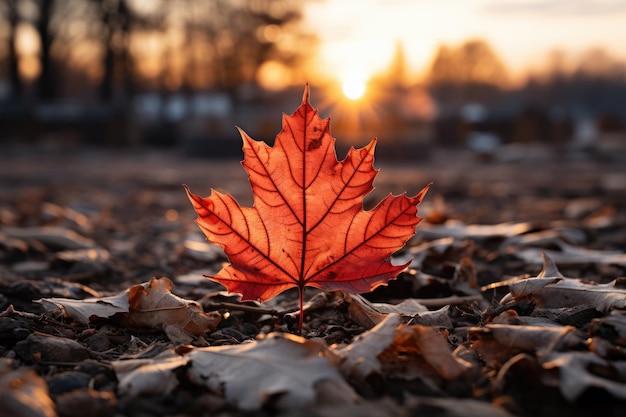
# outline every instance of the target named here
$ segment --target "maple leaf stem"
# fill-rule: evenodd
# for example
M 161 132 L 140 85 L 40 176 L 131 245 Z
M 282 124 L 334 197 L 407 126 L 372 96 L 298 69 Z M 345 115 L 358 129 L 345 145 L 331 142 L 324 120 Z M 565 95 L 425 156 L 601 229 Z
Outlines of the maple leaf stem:
M 301 335 L 302 331 L 303 321 L 304 311 L 303 313 L 304 289 L 303 285 L 298 287 L 299 299 L 299 309 L 298 330 L 298 335 Z

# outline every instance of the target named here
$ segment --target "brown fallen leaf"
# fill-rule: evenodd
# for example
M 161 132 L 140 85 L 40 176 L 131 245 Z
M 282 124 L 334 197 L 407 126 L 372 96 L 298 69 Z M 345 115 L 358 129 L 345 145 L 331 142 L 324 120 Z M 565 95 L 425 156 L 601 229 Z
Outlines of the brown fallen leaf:
M 467 336 L 470 343 L 470 347 L 478 352 L 486 363 L 493 368 L 497 368 L 514 356 L 520 353 L 540 353 L 544 354 L 549 352 L 581 347 L 584 343 L 584 339 L 577 332 L 576 328 L 569 326 L 539 326 L 492 324 L 488 324 L 482 327 L 469 328 Z
M 189 336 L 201 336 L 208 330 L 214 330 L 220 320 L 220 315 L 216 313 L 204 313 L 200 304 L 194 301 L 181 298 L 171 293 L 172 283 L 168 278 L 152 278 L 149 282 L 139 285 L 130 288 L 128 297 L 129 305 L 129 313 L 126 321 L 129 326 L 144 327 L 163 330 L 173 342 L 188 343 L 193 339 Z
M 2 233 L 9 237 L 29 241 L 36 241 L 55 249 L 63 249 L 72 250 L 97 248 L 96 243 L 92 240 L 80 235 L 72 230 L 60 227 L 44 226 L 46 227 L 2 227 Z
M 435 327 L 416 325 L 401 325 L 397 329 L 393 344 L 389 346 L 379 357 L 386 371 L 397 377 L 408 379 L 412 379 L 422 376 L 432 376 L 432 369 L 440 377 L 447 381 L 453 381 L 460 377 L 468 370 L 467 363 L 461 362 L 458 358 L 453 356 L 447 340 L 448 331 L 440 331 Z
M 216 313 L 205 313 L 199 303 L 179 297 L 171 293 L 172 283 L 168 278 L 152 278 L 149 282 L 134 286 L 116 295 L 107 297 L 97 297 L 80 300 L 64 298 L 46 298 L 39 300 L 48 310 L 55 309 L 61 309 L 67 316 L 80 323 L 87 324 L 94 318 L 110 318 L 119 314 L 124 324 L 130 327 L 163 330 L 174 343 L 190 343 L 193 336 L 201 336 L 208 330 L 214 330 L 220 320 L 220 315 Z
M 116 314 L 129 312 L 128 293 L 130 292 L 128 290 L 113 296 L 87 298 L 82 300 L 58 297 L 50 298 L 44 298 L 37 301 L 43 304 L 47 310 L 60 309 L 64 312 L 64 315 L 79 323 L 88 324 L 94 318 L 108 318 L 112 317 Z
M 189 377 L 194 383 L 206 386 L 211 390 L 223 394 L 227 402 L 243 410 L 257 410 L 268 400 L 275 398 L 274 406 L 283 409 L 291 409 L 314 404 L 318 395 L 317 384 L 332 383 L 334 392 L 341 393 L 333 399 L 345 403 L 354 403 L 358 397 L 351 387 L 345 382 L 333 363 L 337 361 L 333 353 L 322 344 L 293 335 L 272 333 L 266 339 L 234 346 L 220 346 L 195 349 L 188 353 L 190 364 L 188 370 Z
M 340 368 L 347 378 L 366 384 L 370 375 L 375 374 L 398 378 L 413 379 L 419 377 L 429 380 L 431 385 L 436 385 L 442 380 L 452 381 L 458 378 L 468 370 L 468 364 L 460 359 L 453 356 L 447 341 L 447 331 L 439 332 L 437 328 L 418 325 L 404 325 L 400 316 L 395 314 L 390 314 L 387 318 L 372 329 L 356 338 L 350 345 L 335 350 L 343 358 Z
M 483 225 L 477 224 L 467 225 L 457 220 L 448 220 L 444 225 L 422 225 L 415 235 L 428 239 L 453 238 L 458 240 L 469 239 L 479 240 L 482 239 L 490 239 L 496 237 L 506 237 L 513 236 L 525 233 L 532 229 L 533 225 L 530 223 L 504 223 L 492 225 Z
M 13 370 L 9 361 L 5 359 L 0 364 L 0 409 L 3 416 L 20 417 L 56 417 L 55 406 L 48 393 L 48 387 L 45 381 L 31 369 L 23 368 Z
M 545 238 L 534 240 L 520 241 L 521 245 L 510 247 L 506 250 L 516 257 L 528 263 L 534 264 L 541 263 L 543 255 L 547 255 L 557 263 L 563 265 L 581 265 L 590 263 L 616 265 L 626 266 L 626 254 L 618 251 L 611 251 L 590 249 L 573 245 L 568 243 L 559 236 L 546 236 Z M 552 249 L 555 247 L 559 249 Z
M 170 349 L 163 352 L 152 358 L 146 359 L 137 359 L 113 361 L 111 364 L 119 381 L 118 390 L 120 394 L 129 395 L 133 397 L 140 395 L 161 395 L 169 393 L 180 384 L 173 370 L 185 365 L 190 361 L 188 357 L 180 356 Z
M 449 304 L 435 311 L 431 311 L 421 303 L 425 300 L 411 299 L 407 299 L 398 304 L 378 303 L 373 303 L 357 294 L 349 294 L 341 291 L 342 298 L 348 303 L 348 309 L 351 320 L 368 329 L 370 329 L 385 319 L 389 314 L 393 313 L 406 317 L 405 323 L 410 321 L 410 324 L 417 324 L 438 327 L 452 328 L 452 323 L 448 314 Z
M 538 277 L 519 280 L 509 284 L 509 294 L 505 295 L 500 302 L 504 305 L 513 301 L 527 299 L 533 302 L 537 307 L 549 309 L 553 308 L 574 307 L 585 304 L 593 306 L 602 313 L 607 313 L 614 309 L 626 309 L 626 279 L 618 278 L 606 284 L 587 283 L 577 279 L 564 277 L 559 271 L 551 257 L 543 252 L 544 266 Z
M 601 335 L 606 339 L 617 345 L 626 348 L 626 312 L 618 312 L 617 310 L 605 317 L 592 319 L 589 331 L 590 335 Z
M 144 395 L 161 395 L 171 393 L 180 383 L 177 369 L 186 366 L 188 378 L 192 383 L 206 387 L 217 395 L 223 396 L 227 403 L 240 409 L 248 411 L 257 410 L 272 400 L 272 406 L 281 409 L 294 409 L 311 405 L 322 398 L 325 404 L 354 404 L 359 397 L 343 379 L 335 366 L 338 359 L 330 350 L 320 343 L 293 335 L 273 333 L 264 339 L 233 346 L 218 346 L 203 348 L 193 348 L 186 346 L 176 351 L 169 349 L 152 358 L 113 361 L 112 365 L 119 381 L 119 392 L 133 397 Z
M 564 353 L 554 353 L 544 358 L 543 367 L 548 370 L 553 369 L 558 369 L 560 373 L 559 378 L 559 387 L 562 395 L 568 400 L 572 402 L 576 400 L 588 389 L 594 387 L 606 392 L 618 399 L 626 400 L 626 366 L 624 362 L 612 362 L 608 361 L 588 352 L 568 352 Z M 610 380 L 606 375 L 615 375 Z
M 410 317 L 418 313 L 426 312 L 429 310 L 413 299 L 405 300 L 399 304 L 395 305 L 384 303 L 372 303 L 358 294 L 350 294 L 342 291 L 338 291 L 344 301 L 348 303 L 349 314 L 351 319 L 368 330 L 373 327 L 385 319 L 389 313 L 394 313 Z

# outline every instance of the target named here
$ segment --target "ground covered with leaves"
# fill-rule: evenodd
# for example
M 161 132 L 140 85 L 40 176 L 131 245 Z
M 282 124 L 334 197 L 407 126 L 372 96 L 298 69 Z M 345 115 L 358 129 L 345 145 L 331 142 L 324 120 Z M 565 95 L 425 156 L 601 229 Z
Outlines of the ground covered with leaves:
M 156 152 L 66 152 L 7 149 L 0 159 L 0 409 L 14 416 L 134 416 L 259 415 L 304 416 L 389 415 L 484 416 L 623 415 L 626 397 L 626 160 L 619 155 L 553 151 L 526 149 L 522 160 L 501 156 L 488 160 L 460 151 L 435 151 L 415 164 L 376 163 L 381 171 L 364 205 L 379 201 L 389 192 L 414 194 L 430 181 L 434 184 L 419 209 L 424 219 L 406 248 L 394 255 L 394 262 L 412 262 L 391 284 L 361 296 L 306 288 L 302 336 L 294 335 L 298 320 L 298 292 L 290 290 L 264 303 L 244 302 L 201 275 L 215 274 L 226 260 L 221 249 L 206 242 L 194 221 L 196 217 L 181 184 L 206 195 L 211 187 L 233 194 L 242 205 L 251 205 L 250 187 L 238 162 L 192 159 Z

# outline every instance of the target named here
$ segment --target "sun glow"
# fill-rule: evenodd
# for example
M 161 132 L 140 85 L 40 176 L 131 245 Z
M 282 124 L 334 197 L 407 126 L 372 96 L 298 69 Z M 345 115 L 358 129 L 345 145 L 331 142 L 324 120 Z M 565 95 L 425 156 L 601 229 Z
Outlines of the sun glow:
M 345 96 L 349 99 L 353 100 L 357 100 L 363 96 L 365 92 L 366 88 L 365 82 L 363 79 L 356 77 L 351 77 L 344 81 L 342 85 L 342 90 Z

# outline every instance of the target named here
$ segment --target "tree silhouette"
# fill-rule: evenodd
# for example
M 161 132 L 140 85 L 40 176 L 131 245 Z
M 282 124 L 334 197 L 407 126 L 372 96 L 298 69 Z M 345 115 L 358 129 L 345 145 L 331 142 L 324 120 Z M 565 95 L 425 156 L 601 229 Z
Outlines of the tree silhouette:
M 239 100 L 240 86 L 256 83 L 258 71 L 265 62 L 273 60 L 292 68 L 298 66 L 310 53 L 314 39 L 302 31 L 298 25 L 301 18 L 302 3 L 294 0 L 260 0 L 252 2 L 234 2 L 227 0 L 216 0 L 209 2 L 196 4 L 196 15 L 189 17 L 188 26 L 193 38 L 207 43 L 206 53 L 209 59 L 211 83 L 214 88 L 227 92 L 235 102 Z
M 501 60 L 487 42 L 480 40 L 470 40 L 457 47 L 452 47 L 445 45 L 441 45 L 436 53 L 431 65 L 427 78 L 432 94 L 441 101 L 457 104 L 461 104 L 468 101 L 488 102 L 498 95 L 501 89 L 507 82 L 507 71 Z
M 17 6 L 18 0 L 4 0 L 0 2 L 0 14 L 6 22 L 8 27 L 8 31 L 6 40 L 7 52 L 6 63 L 7 61 L 7 77 L 9 81 L 9 90 L 10 88 L 9 99 L 14 100 L 21 96 L 22 88 L 22 84 L 20 79 L 18 63 L 18 57 L 16 45 L 17 33 L 17 28 L 20 20 Z

